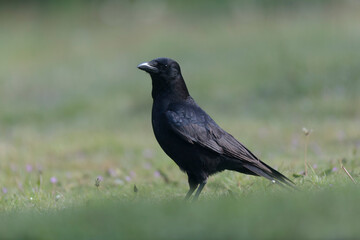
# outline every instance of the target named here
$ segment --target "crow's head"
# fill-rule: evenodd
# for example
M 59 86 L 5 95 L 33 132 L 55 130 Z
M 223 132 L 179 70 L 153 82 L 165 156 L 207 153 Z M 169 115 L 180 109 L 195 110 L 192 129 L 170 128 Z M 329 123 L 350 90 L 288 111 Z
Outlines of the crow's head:
M 138 65 L 138 68 L 148 73 L 153 77 L 151 78 L 160 78 L 168 80 L 174 79 L 180 76 L 181 75 L 180 71 L 180 67 L 178 63 L 175 61 L 171 59 L 167 58 L 157 58 L 148 62 L 142 63 Z
M 176 98 L 176 97 L 184 99 L 188 97 L 189 95 L 186 85 L 181 74 L 180 68 L 179 64 L 175 61 L 171 59 L 167 58 L 158 58 L 138 65 L 139 69 L 149 73 L 152 79 L 152 94 L 153 100 L 160 96 L 169 95 L 169 94 Z

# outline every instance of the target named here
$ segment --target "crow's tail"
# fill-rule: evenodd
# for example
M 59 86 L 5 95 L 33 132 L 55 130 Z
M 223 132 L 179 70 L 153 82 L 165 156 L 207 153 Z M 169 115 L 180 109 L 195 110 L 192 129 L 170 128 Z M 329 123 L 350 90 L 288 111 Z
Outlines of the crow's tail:
M 288 186 L 294 189 L 296 189 L 294 182 L 293 182 L 282 174 L 261 161 L 259 161 L 259 164 L 245 164 L 242 166 L 259 176 L 262 176 L 275 183 L 282 186 Z

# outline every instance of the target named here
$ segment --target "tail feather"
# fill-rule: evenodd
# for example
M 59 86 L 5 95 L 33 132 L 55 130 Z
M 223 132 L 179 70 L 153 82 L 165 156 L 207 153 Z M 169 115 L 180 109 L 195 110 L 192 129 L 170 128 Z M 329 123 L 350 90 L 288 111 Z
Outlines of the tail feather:
M 288 186 L 292 188 L 295 188 L 295 184 L 292 181 L 282 174 L 269 166 L 261 161 L 260 160 L 261 166 L 259 163 L 259 166 L 247 164 L 244 164 L 243 167 L 244 167 L 251 171 L 260 176 L 262 176 L 273 182 L 283 186 Z

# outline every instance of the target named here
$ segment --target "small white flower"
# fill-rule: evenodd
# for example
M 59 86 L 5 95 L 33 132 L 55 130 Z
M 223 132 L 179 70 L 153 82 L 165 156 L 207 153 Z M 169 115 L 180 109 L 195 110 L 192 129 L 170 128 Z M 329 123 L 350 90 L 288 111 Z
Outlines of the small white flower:
M 307 136 L 312 133 L 313 130 L 311 128 L 310 130 L 305 127 L 303 127 L 302 130 L 305 135 L 306 136 Z
M 61 195 L 59 193 L 57 196 L 56 194 L 55 200 L 58 201 L 61 197 Z

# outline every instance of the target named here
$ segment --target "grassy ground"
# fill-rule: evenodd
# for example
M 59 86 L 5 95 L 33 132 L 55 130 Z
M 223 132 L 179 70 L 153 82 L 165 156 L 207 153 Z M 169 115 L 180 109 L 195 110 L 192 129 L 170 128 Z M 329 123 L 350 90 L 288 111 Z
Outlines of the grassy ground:
M 89 239 L 119 237 L 139 239 L 152 237 L 169 239 L 237 237 L 298 238 L 359 238 L 357 221 L 360 192 L 341 168 L 340 159 L 357 182 L 360 175 L 360 94 L 360 31 L 357 5 L 263 9 L 235 5 L 217 12 L 212 9 L 200 9 L 195 13 L 187 8 L 177 8 L 158 2 L 154 3 L 134 2 L 125 4 L 108 3 L 97 7 L 78 7 L 47 10 L 30 7 L 1 9 L 0 21 L 0 238 L 63 239 L 73 236 Z M 246 145 L 263 160 L 293 179 L 302 191 L 298 193 L 284 191 L 262 179 L 229 172 L 219 174 L 210 179 L 199 202 L 193 205 L 180 202 L 188 188 L 186 177 L 161 150 L 154 139 L 150 124 L 151 92 L 150 77 L 136 69 L 137 64 L 161 56 L 171 57 L 179 61 L 192 96 L 218 123 Z M 309 136 L 307 156 L 310 167 L 308 176 L 303 176 L 306 137 L 302 131 L 303 126 L 315 131 Z M 99 187 L 95 186 L 96 178 L 100 179 Z

